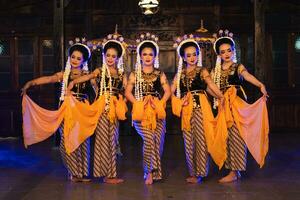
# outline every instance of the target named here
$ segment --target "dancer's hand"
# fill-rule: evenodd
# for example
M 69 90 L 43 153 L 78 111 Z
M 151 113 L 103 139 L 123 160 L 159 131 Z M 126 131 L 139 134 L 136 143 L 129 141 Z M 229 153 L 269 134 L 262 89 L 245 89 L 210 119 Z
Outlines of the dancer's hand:
M 187 106 L 189 104 L 188 97 L 186 94 L 182 99 L 182 106 Z
M 67 90 L 71 91 L 72 90 L 74 86 L 74 82 L 72 80 L 68 85 Z
M 21 96 L 26 95 L 26 93 L 27 89 L 31 87 L 33 85 L 34 85 L 32 81 L 28 81 L 23 87 L 21 90 Z
M 264 97 L 269 97 L 269 96 L 264 85 L 262 84 L 261 83 L 260 90 Z
M 66 90 L 66 94 L 64 95 L 69 96 L 70 96 L 74 94 L 74 92 L 68 89 Z
M 74 82 L 72 80 L 68 85 L 66 92 L 67 97 L 68 96 L 72 95 L 73 92 L 70 90 L 72 90 L 74 86 Z
M 219 108 L 220 110 L 224 109 L 225 105 L 225 99 L 226 98 L 223 97 L 219 98 Z

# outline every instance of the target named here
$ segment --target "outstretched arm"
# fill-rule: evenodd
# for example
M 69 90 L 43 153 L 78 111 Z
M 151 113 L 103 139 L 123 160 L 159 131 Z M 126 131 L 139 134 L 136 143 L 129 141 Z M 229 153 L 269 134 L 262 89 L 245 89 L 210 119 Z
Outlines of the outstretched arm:
M 206 69 L 205 68 L 202 72 L 202 76 L 207 85 L 207 91 L 213 96 L 219 99 L 222 99 L 224 97 L 222 93 L 217 86 L 212 80 L 210 76 L 210 75 Z
M 265 87 L 263 83 L 262 83 L 247 71 L 245 67 L 243 65 L 239 65 L 239 67 L 238 71 L 241 76 L 247 81 L 252 84 L 258 87 L 264 96 L 268 97 L 268 95 Z
M 79 77 L 69 83 L 68 87 L 67 91 L 68 89 L 68 92 L 70 92 L 72 88 L 73 88 L 75 84 L 80 83 L 82 83 L 95 78 L 99 75 L 97 74 L 100 74 L 100 70 L 98 68 L 96 69 L 91 73 L 86 75 L 84 75 Z
M 23 87 L 21 90 L 21 95 L 22 95 L 26 94 L 27 88 L 28 90 L 31 86 L 38 85 L 46 84 L 51 83 L 55 83 L 61 81 L 63 77 L 63 72 L 59 72 L 57 73 L 56 73 L 50 76 L 43 76 L 32 80 L 27 82 Z

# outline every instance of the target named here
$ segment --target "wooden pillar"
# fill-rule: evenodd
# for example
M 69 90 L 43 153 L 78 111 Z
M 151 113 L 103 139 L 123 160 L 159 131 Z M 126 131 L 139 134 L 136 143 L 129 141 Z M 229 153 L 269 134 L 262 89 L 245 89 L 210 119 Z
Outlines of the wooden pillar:
M 179 31 L 180 33 L 178 34 L 183 35 L 185 31 L 184 28 L 184 17 L 181 13 L 178 17 L 179 23 Z
M 86 14 L 86 29 L 85 34 L 88 40 L 91 39 L 93 38 L 91 37 L 95 37 L 91 34 L 93 33 L 92 26 L 93 28 L 92 23 L 93 25 L 92 16 L 92 12 L 93 8 L 92 3 L 94 1 L 90 0 L 87 0 L 86 2 L 87 6 L 86 9 L 87 7 Z
M 217 32 L 221 27 L 220 26 L 220 7 L 221 9 L 220 4 L 220 2 L 218 0 L 216 1 L 215 1 L 213 13 L 214 13 L 214 19 L 213 21 L 215 22 L 213 22 L 215 26 L 213 32 Z
M 266 55 L 266 59 L 265 63 L 266 63 L 264 70 L 265 68 L 265 84 L 269 84 L 269 86 L 272 86 L 273 75 L 272 70 L 273 63 L 272 56 L 272 48 L 273 50 L 272 43 L 272 38 L 271 34 L 267 34 L 265 35 L 266 41 L 265 45 Z
M 291 87 L 295 87 L 295 72 L 294 70 L 296 61 L 295 58 L 295 51 L 294 46 L 296 37 L 295 39 L 295 33 L 291 33 L 289 34 L 288 35 L 288 68 L 288 86 Z
M 55 71 L 59 71 L 64 68 L 65 58 L 65 53 L 64 48 L 65 50 L 64 39 L 64 0 L 54 0 L 54 12 L 53 35 L 53 39 L 54 61 L 56 67 Z
M 19 75 L 17 57 L 17 49 L 18 37 L 14 35 L 12 35 L 12 37 L 10 41 L 10 45 L 11 65 L 12 67 L 10 68 L 11 78 L 11 82 L 9 90 L 11 90 L 15 92 L 18 91 L 19 85 Z
M 254 62 L 255 76 L 260 80 L 264 82 L 265 78 L 265 70 L 264 70 L 266 62 L 265 61 L 265 10 L 266 0 L 254 0 L 254 25 L 255 29 L 254 38 Z
M 54 59 L 55 67 L 54 71 L 60 71 L 64 69 L 65 63 L 65 37 L 64 16 L 64 8 L 69 4 L 70 0 L 54 0 L 54 13 L 53 34 L 53 41 Z M 54 137 L 54 145 L 59 147 L 60 135 L 57 131 Z M 57 104 L 58 106 L 59 92 L 56 93 Z M 59 88 L 57 88 L 58 92 Z M 59 87 L 58 84 L 57 87 Z
M 248 35 L 246 34 L 242 34 L 240 37 L 240 46 L 241 54 L 241 58 L 240 62 L 243 63 L 245 63 L 245 65 L 246 63 L 248 70 L 250 66 L 248 65 L 247 54 L 249 50 L 249 48 L 247 48 L 248 44 L 248 37 L 247 39 Z

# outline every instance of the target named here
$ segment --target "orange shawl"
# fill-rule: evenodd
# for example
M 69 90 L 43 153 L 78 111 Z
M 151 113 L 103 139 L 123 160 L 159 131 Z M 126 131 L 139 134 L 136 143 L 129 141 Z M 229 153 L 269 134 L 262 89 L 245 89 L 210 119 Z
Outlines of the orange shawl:
M 105 102 L 104 95 L 97 99 L 94 103 L 90 105 L 87 103 L 81 102 L 72 96 L 67 96 L 63 103 L 57 111 L 51 111 L 41 108 L 36 104 L 25 94 L 22 101 L 23 117 L 23 126 L 24 144 L 26 148 L 29 145 L 43 141 L 52 135 L 60 125 L 64 118 L 64 135 L 66 152 L 69 154 L 74 151 L 89 137 L 94 133 L 100 116 L 104 112 Z M 119 98 L 118 101 L 116 97 L 112 97 L 110 103 L 110 108 L 108 115 L 109 120 L 113 123 L 118 119 L 124 119 L 127 108 L 123 98 Z
M 211 106 L 205 94 L 199 94 L 199 99 L 201 106 L 201 110 L 203 118 L 203 125 L 204 133 L 208 151 L 217 165 L 221 168 L 223 164 L 226 159 L 226 149 L 227 129 L 224 112 L 220 112 L 217 118 L 215 120 L 212 113 Z M 193 102 L 191 93 L 187 94 L 188 105 L 182 107 L 182 100 L 174 96 L 172 98 L 172 110 L 174 115 L 181 117 L 181 129 L 184 131 L 191 131 L 191 125 L 195 126 L 197 124 L 191 124 L 191 119 L 193 111 Z
M 149 129 L 154 130 L 156 129 L 156 120 L 159 119 L 166 119 L 165 104 L 162 100 L 160 100 L 156 97 L 151 97 L 153 96 L 149 95 L 145 97 L 143 101 L 136 101 L 133 105 L 132 116 L 132 120 L 141 121 L 142 126 Z M 150 102 L 150 98 L 153 98 L 153 99 L 154 109 L 151 105 Z
M 93 134 L 98 122 L 100 116 L 104 110 L 105 104 L 105 100 L 104 95 L 99 98 L 92 104 L 90 105 L 86 103 L 78 101 L 77 99 L 72 96 L 67 97 L 64 102 L 67 106 L 67 110 L 65 114 L 64 127 L 64 136 L 66 152 L 69 154 L 76 150 L 83 142 Z
M 235 87 L 230 87 L 224 95 L 225 99 L 225 114 L 227 123 L 229 129 L 232 125 L 234 121 L 241 136 L 245 142 L 249 151 L 261 168 L 264 165 L 265 157 L 268 151 L 269 143 L 269 137 L 268 139 L 269 130 L 268 113 L 266 103 L 266 98 L 262 97 L 252 104 L 247 103 L 237 96 L 237 91 Z M 233 112 L 229 111 L 231 106 L 232 111 Z
M 35 103 L 25 94 L 22 99 L 22 103 L 23 125 L 23 132 L 24 144 L 26 148 L 30 145 L 40 142 L 48 138 L 57 130 L 64 118 L 64 114 L 66 109 L 66 105 L 62 104 L 58 110 L 54 111 L 50 111 L 43 108 L 39 106 Z

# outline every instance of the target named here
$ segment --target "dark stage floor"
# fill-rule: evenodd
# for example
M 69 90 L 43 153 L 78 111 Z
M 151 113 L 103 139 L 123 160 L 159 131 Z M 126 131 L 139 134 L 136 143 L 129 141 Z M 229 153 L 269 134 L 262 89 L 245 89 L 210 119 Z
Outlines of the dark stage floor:
M 187 175 L 187 170 L 185 162 L 182 137 L 179 135 L 167 135 L 165 143 L 165 151 L 163 157 L 164 180 L 151 186 L 145 186 L 143 182 L 141 144 L 141 139 L 137 136 L 122 136 L 120 139 L 123 155 L 119 163 L 119 176 L 125 179 L 125 183 L 118 185 L 110 185 L 99 183 L 99 180 L 94 180 L 90 183 L 73 183 L 67 180 L 65 167 L 63 167 L 58 149 L 52 147 L 53 140 L 49 140 L 33 146 L 25 150 L 20 139 L 0 139 L 0 199 L 9 200 L 19 200 L 23 199 L 34 200 L 43 200 L 70 199 L 74 200 L 85 199 L 113 200 L 118 199 L 126 200 L 139 199 L 164 199 L 195 200 L 199 199 L 204 200 L 208 199 L 267 200 L 273 200 L 282 199 L 289 200 L 300 199 L 300 134 L 277 133 L 270 135 L 270 150 L 266 160 L 266 165 L 261 170 L 248 153 L 248 161 L 247 172 L 243 174 L 243 178 L 236 183 L 224 184 L 220 184 L 216 181 L 224 174 L 224 171 L 219 172 L 214 164 L 211 164 L 210 173 L 208 177 L 200 184 L 193 185 L 185 183 L 185 178 Z

